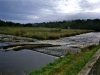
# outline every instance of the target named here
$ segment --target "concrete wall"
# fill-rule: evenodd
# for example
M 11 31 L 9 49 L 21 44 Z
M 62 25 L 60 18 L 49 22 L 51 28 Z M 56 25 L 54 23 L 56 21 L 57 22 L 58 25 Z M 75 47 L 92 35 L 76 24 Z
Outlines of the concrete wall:
M 79 75 L 100 75 L 100 48 L 93 56 L 90 60 L 83 68 L 78 74 Z
M 99 58 L 92 68 L 88 75 L 100 75 L 100 56 Z

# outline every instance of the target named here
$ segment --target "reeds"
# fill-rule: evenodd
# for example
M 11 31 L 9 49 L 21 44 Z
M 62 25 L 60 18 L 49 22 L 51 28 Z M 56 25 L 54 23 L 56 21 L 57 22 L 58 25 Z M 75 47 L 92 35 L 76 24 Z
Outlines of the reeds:
M 36 27 L 38 28 L 34 27 L 0 27 L 0 34 L 7 34 L 19 36 L 31 37 L 32 38 L 45 40 L 50 39 L 60 39 L 58 38 L 69 36 L 76 35 L 88 32 L 91 32 L 93 30 L 81 30 L 67 29 L 61 29 L 57 28 L 59 29 L 55 28 L 48 28 Z

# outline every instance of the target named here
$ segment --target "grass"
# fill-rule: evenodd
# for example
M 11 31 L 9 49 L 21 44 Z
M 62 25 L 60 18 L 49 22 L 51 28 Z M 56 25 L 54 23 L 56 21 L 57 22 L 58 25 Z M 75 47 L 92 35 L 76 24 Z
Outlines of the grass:
M 78 73 L 85 65 L 90 59 L 98 50 L 100 47 L 100 45 L 96 46 L 92 46 L 82 49 L 82 51 L 78 53 L 73 54 L 69 53 L 65 54 L 67 55 L 63 57 L 61 57 L 53 62 L 52 62 L 48 64 L 44 67 L 36 70 L 31 71 L 29 75 L 77 75 Z
M 57 39 L 62 37 L 75 35 L 89 32 L 94 31 L 92 30 L 82 30 L 68 29 L 61 29 L 57 28 L 59 29 L 55 28 L 47 28 L 37 27 L 39 28 L 33 27 L 0 27 L 0 34 L 7 34 L 19 36 L 31 37 L 32 38 L 45 40 L 50 39 Z

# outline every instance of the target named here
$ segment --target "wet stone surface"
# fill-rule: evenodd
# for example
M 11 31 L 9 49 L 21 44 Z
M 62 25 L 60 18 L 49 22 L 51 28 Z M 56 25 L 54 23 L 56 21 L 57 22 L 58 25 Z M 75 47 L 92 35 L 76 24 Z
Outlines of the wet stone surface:
M 90 33 L 82 34 L 74 36 L 61 38 L 56 40 L 38 40 L 30 38 L 20 37 L 9 35 L 2 35 L 1 33 L 0 38 L 1 43 L 0 44 L 0 48 L 1 46 L 5 46 L 9 45 L 10 47 L 10 43 L 12 46 L 14 43 L 14 47 L 18 46 L 18 44 L 32 44 L 30 45 L 38 44 L 40 45 L 41 43 L 41 45 L 45 44 L 49 44 L 53 46 L 54 47 L 49 47 L 47 46 L 46 48 L 46 46 L 38 48 L 34 48 L 34 50 L 39 52 L 51 55 L 58 56 L 63 56 L 68 52 L 73 52 L 71 53 L 80 52 L 82 48 L 93 45 L 98 45 L 100 41 L 100 32 L 92 32 Z M 30 47 L 32 47 L 31 45 Z M 14 49 L 13 47 L 12 49 Z M 56 46 L 57 45 L 59 46 Z

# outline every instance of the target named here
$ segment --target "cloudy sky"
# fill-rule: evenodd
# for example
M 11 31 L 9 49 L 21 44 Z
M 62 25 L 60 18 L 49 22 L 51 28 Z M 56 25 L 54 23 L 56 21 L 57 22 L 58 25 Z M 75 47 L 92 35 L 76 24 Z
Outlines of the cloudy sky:
M 40 22 L 57 21 L 64 20 L 81 19 L 89 19 L 100 18 L 100 0 L 0 0 L 0 18 L 1 20 L 10 21 L 24 23 L 33 23 Z

